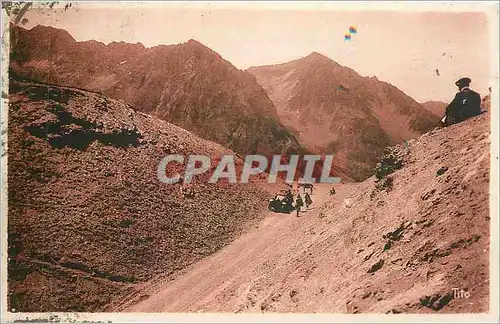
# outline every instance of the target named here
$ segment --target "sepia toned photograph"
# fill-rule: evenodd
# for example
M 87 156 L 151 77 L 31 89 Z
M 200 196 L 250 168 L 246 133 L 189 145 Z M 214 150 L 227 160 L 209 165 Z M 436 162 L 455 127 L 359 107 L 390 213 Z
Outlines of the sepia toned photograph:
M 365 316 L 381 316 L 378 321 L 424 317 L 438 322 L 443 315 L 452 321 L 498 320 L 498 180 L 499 1 L 455 2 L 221 2 L 121 2 L 47 1 L 43 2 L 2 2 L 1 214 L 2 218 L 2 321 L 78 322 L 86 320 L 106 322 L 148 321 L 172 314 L 191 316 L 191 320 L 203 321 L 205 315 L 230 316 L 236 322 L 254 315 L 254 322 L 295 315 L 307 322 L 307 315 L 357 322 Z

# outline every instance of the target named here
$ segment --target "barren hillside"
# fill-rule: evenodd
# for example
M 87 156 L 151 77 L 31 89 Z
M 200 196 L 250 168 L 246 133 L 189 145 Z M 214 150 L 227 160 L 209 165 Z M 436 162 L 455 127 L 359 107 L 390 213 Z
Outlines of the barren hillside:
M 329 186 L 320 186 L 313 195 L 314 207 L 299 218 L 270 214 L 252 230 L 212 256 L 194 264 L 181 273 L 165 278 L 159 277 L 143 286 L 119 303 L 110 306 L 110 310 L 150 312 L 258 312 L 425 313 L 472 313 L 489 311 L 489 289 L 490 213 L 489 209 L 490 137 L 490 115 L 486 113 L 468 121 L 429 133 L 410 141 L 408 146 L 397 146 L 390 149 L 393 159 L 384 159 L 385 171 L 401 162 L 403 166 L 391 174 L 385 172 L 377 184 L 373 176 L 363 182 L 336 186 L 337 195 L 328 196 Z
M 342 66 L 329 58 L 318 53 L 314 53 L 304 58 L 282 64 L 248 68 L 267 92 L 277 108 L 279 117 L 285 125 L 294 130 L 301 143 L 314 150 L 325 153 L 335 153 L 338 166 L 347 169 L 350 176 L 357 180 L 363 180 L 372 174 L 374 165 L 385 147 L 416 137 L 433 127 L 438 120 L 437 116 L 427 111 L 419 104 L 394 86 L 374 78 L 364 78 L 351 69 Z
M 183 197 L 179 185 L 162 184 L 156 176 L 159 161 L 168 154 L 208 154 L 215 158 L 231 151 L 166 122 L 134 110 L 124 102 L 81 90 L 47 85 L 13 82 L 10 86 L 8 138 L 8 177 L 9 309 L 26 312 L 65 311 L 97 311 L 138 283 L 146 281 L 157 274 L 172 273 L 212 253 L 228 243 L 253 221 L 262 217 L 261 213 L 267 206 L 268 190 L 274 191 L 278 185 L 266 185 L 259 177 L 250 185 L 207 184 L 209 173 L 194 178 L 194 197 Z M 243 162 L 238 159 L 238 170 Z

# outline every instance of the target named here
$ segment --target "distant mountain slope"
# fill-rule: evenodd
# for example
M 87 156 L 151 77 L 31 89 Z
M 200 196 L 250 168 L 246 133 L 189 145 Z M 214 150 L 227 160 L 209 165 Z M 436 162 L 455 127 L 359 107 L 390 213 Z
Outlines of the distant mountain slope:
M 299 152 L 301 148 L 296 138 L 279 122 L 274 105 L 252 75 L 236 68 L 218 54 L 197 41 L 191 40 L 183 44 L 145 48 L 142 44 L 112 43 L 106 45 L 96 41 L 76 42 L 67 31 L 50 27 L 37 26 L 29 30 L 11 25 L 11 71 L 24 78 L 47 83 L 78 87 L 100 92 L 111 97 L 121 99 L 141 110 L 191 131 L 204 138 L 215 141 L 240 153 L 266 153 Z
M 428 101 L 420 104 L 429 111 L 437 116 L 441 117 L 444 116 L 445 110 L 445 109 L 448 104 L 445 103 L 440 101 Z
M 277 108 L 279 117 L 285 125 L 294 129 L 301 143 L 320 152 L 335 153 L 340 166 L 346 168 L 353 177 L 358 180 L 364 179 L 372 174 L 373 167 L 385 147 L 419 135 L 431 128 L 437 120 L 436 116 L 426 110 L 414 100 L 395 87 L 375 78 L 364 78 L 351 69 L 342 66 L 327 57 L 317 53 L 313 53 L 307 57 L 283 64 L 255 67 L 248 69 L 267 92 Z
M 276 191 L 280 184 L 269 185 L 258 178 L 249 185 L 208 184 L 209 173 L 195 177 L 193 186 L 195 197 L 183 197 L 180 184 L 171 185 L 162 183 L 156 178 L 159 161 L 168 154 L 204 154 L 216 158 L 232 152 L 218 144 L 202 139 L 187 131 L 151 116 L 135 111 L 126 103 L 97 94 L 69 88 L 26 83 L 11 82 L 9 102 L 8 149 L 8 188 L 9 310 L 28 312 L 63 311 L 97 311 L 131 287 L 157 274 L 174 272 L 226 245 L 267 207 L 268 190 Z M 242 160 L 237 159 L 237 169 L 241 170 Z M 166 172 L 175 171 L 170 165 Z

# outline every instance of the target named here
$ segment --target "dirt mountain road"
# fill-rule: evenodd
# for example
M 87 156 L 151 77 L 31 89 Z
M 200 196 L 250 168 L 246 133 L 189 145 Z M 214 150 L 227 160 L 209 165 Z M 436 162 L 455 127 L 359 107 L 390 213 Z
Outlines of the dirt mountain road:
M 314 240 L 311 236 L 321 219 L 318 217 L 321 212 L 320 206 L 327 202 L 340 204 L 348 191 L 349 184 L 335 185 L 337 195 L 329 196 L 328 192 L 332 185 L 316 185 L 312 198 L 314 202 L 308 211 L 302 213 L 297 218 L 295 213 L 289 214 L 281 214 L 269 212 L 254 230 L 247 232 L 221 251 L 193 265 L 172 281 L 166 280 L 151 292 L 146 288 L 146 293 L 155 295 L 125 309 L 132 312 L 185 312 L 208 311 L 229 311 L 233 312 L 242 311 L 252 308 L 259 302 L 263 302 L 259 296 L 259 290 L 266 288 L 260 285 L 264 278 L 270 279 L 276 275 L 286 281 L 286 277 L 292 274 L 284 271 L 279 275 L 280 270 L 271 260 L 294 260 L 301 257 L 304 252 L 303 241 Z

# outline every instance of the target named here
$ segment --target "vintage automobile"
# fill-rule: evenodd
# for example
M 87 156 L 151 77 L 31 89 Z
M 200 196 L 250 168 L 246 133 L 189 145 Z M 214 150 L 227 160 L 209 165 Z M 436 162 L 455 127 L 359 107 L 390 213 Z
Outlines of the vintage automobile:
M 293 196 L 290 200 L 287 196 L 280 193 L 280 194 L 275 195 L 275 197 L 270 199 L 269 202 L 268 209 L 271 211 L 279 213 L 290 213 L 294 210 L 293 203 Z

